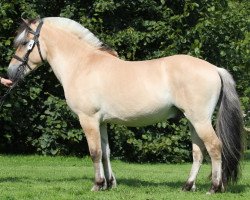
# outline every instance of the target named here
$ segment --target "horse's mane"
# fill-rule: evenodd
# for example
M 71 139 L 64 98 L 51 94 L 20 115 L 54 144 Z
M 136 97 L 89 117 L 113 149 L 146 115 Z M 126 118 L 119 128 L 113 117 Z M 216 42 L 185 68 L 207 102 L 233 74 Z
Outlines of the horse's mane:
M 72 20 L 67 18 L 57 17 L 46 17 L 48 18 L 44 18 L 43 21 L 46 22 L 53 24 L 53 25 L 61 28 L 75 35 L 80 39 L 82 39 L 89 43 L 91 45 L 95 47 L 101 48 L 103 44 L 93 33 L 86 28 L 80 24 Z
M 108 47 L 104 44 L 90 31 L 86 28 L 80 24 L 70 19 L 61 17 L 48 17 L 41 19 L 45 22 L 51 23 L 52 24 L 57 27 L 59 27 L 75 35 L 80 39 L 84 40 L 85 41 L 92 46 L 93 46 L 103 51 L 106 51 L 112 55 L 117 56 L 119 55 L 115 51 Z M 23 23 L 19 28 L 17 37 L 16 37 L 14 45 L 17 46 L 21 44 L 26 37 L 28 33 L 27 26 L 27 24 Z M 35 20 L 28 20 L 28 25 L 37 21 Z

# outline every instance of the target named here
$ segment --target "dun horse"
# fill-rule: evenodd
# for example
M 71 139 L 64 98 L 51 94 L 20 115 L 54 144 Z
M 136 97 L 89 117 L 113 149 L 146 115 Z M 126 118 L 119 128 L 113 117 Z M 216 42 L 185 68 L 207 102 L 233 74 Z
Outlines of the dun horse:
M 243 149 L 241 132 L 242 124 L 242 114 L 240 108 L 240 104 L 232 77 L 225 69 L 219 68 L 203 60 L 185 55 L 176 55 L 153 60 L 139 61 L 125 61 L 118 58 L 116 52 L 103 48 L 104 44 L 88 30 L 76 22 L 66 18 L 53 17 L 35 20 L 25 20 L 15 40 L 15 44 L 17 48 L 16 53 L 9 65 L 8 70 L 9 77 L 15 81 L 29 73 L 38 66 L 41 62 L 46 61 L 50 64 L 56 76 L 62 84 L 68 106 L 78 115 L 80 123 L 86 136 L 95 172 L 93 191 L 116 187 L 116 180 L 111 167 L 107 128 L 107 123 L 122 124 L 128 126 L 145 126 L 174 117 L 181 110 L 190 123 L 193 153 L 193 162 L 190 174 L 183 188 L 184 191 L 195 190 L 195 180 L 202 162 L 204 149 L 208 151 L 212 165 L 212 185 L 208 193 L 213 193 L 224 190 L 227 184 L 231 182 L 236 182 L 239 176 L 241 154 Z M 212 115 L 217 104 L 219 108 L 215 132 L 211 122 Z

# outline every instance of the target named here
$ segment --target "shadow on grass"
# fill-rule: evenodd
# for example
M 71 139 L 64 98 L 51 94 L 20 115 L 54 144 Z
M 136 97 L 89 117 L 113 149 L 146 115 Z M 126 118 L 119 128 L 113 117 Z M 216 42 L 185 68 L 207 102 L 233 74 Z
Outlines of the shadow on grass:
M 118 183 L 118 188 L 120 184 L 121 185 L 125 185 L 129 187 L 133 187 L 137 188 L 142 187 L 166 187 L 179 190 L 183 187 L 184 183 L 185 182 L 176 181 L 156 182 L 158 183 L 151 181 L 147 181 L 134 178 L 127 179 L 123 178 L 119 179 L 119 177 L 117 181 Z M 0 178 L 0 183 L 8 182 L 17 183 L 33 183 L 33 184 L 37 182 L 47 184 L 45 183 L 62 182 L 78 182 L 93 181 L 93 179 L 89 177 L 83 176 L 85 177 L 73 177 L 56 179 L 50 178 L 41 178 L 19 177 L 8 177 Z M 250 190 L 250 184 L 237 184 L 239 185 L 235 185 L 229 186 L 229 187 L 226 192 L 229 193 L 235 193 L 233 194 L 242 193 Z M 208 183 L 197 183 L 198 192 L 199 191 L 206 191 L 210 188 L 210 184 L 208 180 Z
M 3 177 L 5 178 L 0 178 L 0 183 L 9 182 L 14 182 L 12 183 L 17 182 L 23 182 L 29 178 L 26 177 Z
M 244 161 L 247 162 L 247 161 L 250 162 L 250 151 L 246 151 L 244 154 Z
M 119 179 L 117 180 L 118 184 L 120 184 L 132 187 L 153 187 L 166 186 L 172 188 L 182 188 L 182 187 L 184 184 L 184 182 L 177 181 L 173 182 L 156 182 L 158 183 L 151 181 L 153 182 L 141 180 L 139 179 L 131 178 L 129 179 Z
M 0 183 L 9 182 L 17 183 L 26 182 L 38 182 L 42 183 L 59 182 L 65 181 L 63 182 L 76 182 L 85 180 L 91 178 L 79 177 L 62 178 L 58 179 L 52 178 L 38 178 L 22 177 L 3 177 L 5 178 L 0 178 Z
M 185 182 L 175 181 L 164 182 L 158 183 L 152 182 L 136 179 L 118 179 L 118 187 L 119 185 L 120 184 L 125 185 L 131 187 L 160 187 L 165 186 L 174 189 L 180 189 L 183 187 L 184 183 Z M 231 193 L 242 193 L 246 191 L 250 190 L 250 184 L 239 184 L 237 185 L 233 185 L 229 186 L 226 192 Z M 202 184 L 204 183 L 197 183 L 197 187 L 199 191 L 204 191 L 209 190 L 210 186 L 209 180 L 208 183 Z
M 250 184 L 243 184 L 245 185 L 241 184 L 237 184 L 239 185 L 235 185 L 229 186 L 229 187 L 227 191 L 227 192 L 234 193 L 242 193 L 246 191 L 249 191 L 250 189 Z

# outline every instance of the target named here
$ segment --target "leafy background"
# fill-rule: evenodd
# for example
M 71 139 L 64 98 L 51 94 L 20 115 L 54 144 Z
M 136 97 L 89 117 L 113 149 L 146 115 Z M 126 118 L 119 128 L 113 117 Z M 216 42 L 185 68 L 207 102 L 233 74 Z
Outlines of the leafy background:
M 237 83 L 237 90 L 240 97 L 245 118 L 245 126 L 250 127 L 250 66 L 250 23 L 250 4 L 248 0 L 177 0 L 173 1 L 161 0 L 98 0 L 94 1 L 84 0 L 0 0 L 0 74 L 4 75 L 14 50 L 12 43 L 22 15 L 28 18 L 59 16 L 70 18 L 80 23 L 90 30 L 102 41 L 116 50 L 122 59 L 131 60 L 143 60 L 178 54 L 189 54 L 206 60 L 218 66 L 223 67 L 230 71 Z M 32 74 L 28 76 L 22 84 L 11 93 L 0 111 L 0 152 L 5 153 L 36 153 L 54 155 L 75 155 L 80 156 L 88 154 L 87 143 L 76 116 L 70 111 L 65 102 L 62 88 L 48 65 L 45 64 Z M 136 162 L 183 162 L 191 160 L 191 145 L 187 120 L 183 119 L 164 122 L 141 128 L 127 128 L 123 126 L 109 125 L 109 135 L 113 157 Z M 0 87 L 0 95 L 4 94 L 6 88 Z

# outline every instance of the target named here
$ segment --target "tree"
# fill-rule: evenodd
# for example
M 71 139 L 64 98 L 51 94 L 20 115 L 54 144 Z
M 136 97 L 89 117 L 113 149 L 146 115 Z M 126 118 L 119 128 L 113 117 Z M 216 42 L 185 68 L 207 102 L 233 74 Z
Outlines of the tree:
M 81 23 L 103 41 L 116 50 L 121 58 L 129 60 L 143 60 L 178 54 L 188 54 L 202 58 L 216 65 L 228 69 L 233 75 L 237 83 L 237 87 L 241 100 L 243 109 L 246 114 L 245 125 L 250 126 L 249 106 L 250 102 L 249 73 L 249 46 L 250 42 L 249 27 L 250 5 L 249 1 L 205 0 L 178 0 L 174 1 L 156 0 L 98 0 L 94 1 L 86 0 L 31 0 L 12 1 L 0 0 L 0 73 L 4 74 L 13 52 L 11 44 L 21 16 L 33 18 L 37 17 L 56 16 L 68 17 Z M 63 90 L 53 74 L 47 65 L 42 67 L 30 76 L 9 96 L 0 113 L 0 150 L 7 152 L 39 152 L 45 154 L 72 154 L 81 155 L 88 152 L 87 145 L 76 117 L 65 104 Z M 110 126 L 110 138 L 113 150 L 113 156 L 118 156 L 125 159 L 136 161 L 182 162 L 190 159 L 190 144 L 186 120 L 182 120 L 178 125 L 175 121 L 161 123 L 144 128 L 128 128 L 121 126 Z M 5 89 L 1 87 L 0 94 L 4 93 Z

